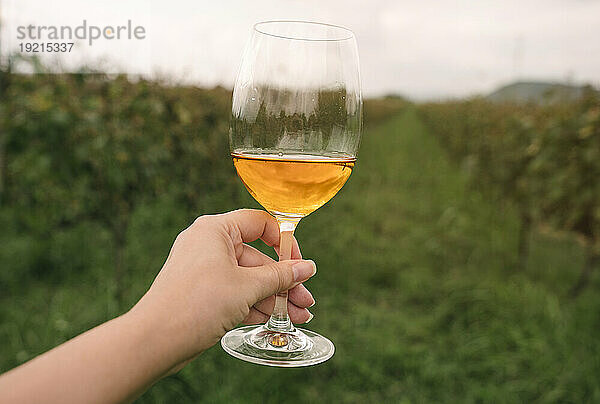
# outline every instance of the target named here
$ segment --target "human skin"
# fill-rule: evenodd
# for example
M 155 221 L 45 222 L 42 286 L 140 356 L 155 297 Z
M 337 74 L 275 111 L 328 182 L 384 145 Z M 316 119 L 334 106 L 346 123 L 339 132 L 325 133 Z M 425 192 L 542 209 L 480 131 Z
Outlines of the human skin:
M 315 274 L 316 268 L 311 260 L 301 260 L 298 244 L 294 242 L 292 260 L 276 262 L 247 244 L 259 238 L 278 251 L 279 231 L 275 219 L 265 212 L 257 210 L 239 210 L 224 214 L 199 217 L 193 224 L 178 235 L 162 268 L 149 289 L 133 308 L 124 314 L 94 328 L 0 376 L 0 403 L 118 403 L 131 401 L 159 379 L 180 369 L 205 350 L 218 342 L 225 333 L 241 322 L 251 324 L 265 322 L 274 305 L 273 294 L 290 289 L 288 309 L 293 323 L 309 322 L 313 315 L 306 309 L 314 304 L 313 296 L 301 283 Z

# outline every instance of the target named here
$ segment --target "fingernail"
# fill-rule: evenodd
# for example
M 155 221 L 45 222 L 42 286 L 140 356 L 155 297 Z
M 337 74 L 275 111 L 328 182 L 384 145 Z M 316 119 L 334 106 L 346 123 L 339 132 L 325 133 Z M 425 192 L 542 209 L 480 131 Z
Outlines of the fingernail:
M 311 299 L 313 300 L 311 304 L 310 303 L 309 308 L 314 306 L 316 303 L 317 302 L 313 299 L 315 298 Z
M 310 322 L 314 317 L 314 316 L 310 311 L 309 313 L 309 317 L 307 321 L 304 323 L 306 324 Z
M 305 280 L 309 278 L 316 273 L 316 267 L 315 263 L 311 260 L 305 260 L 295 263 L 292 267 L 293 273 L 293 277 L 295 282 L 300 282 Z

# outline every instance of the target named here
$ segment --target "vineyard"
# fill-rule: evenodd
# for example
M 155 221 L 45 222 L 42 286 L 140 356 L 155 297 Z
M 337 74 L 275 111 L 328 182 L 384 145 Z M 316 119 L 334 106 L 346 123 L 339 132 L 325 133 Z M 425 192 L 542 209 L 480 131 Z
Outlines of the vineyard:
M 79 74 L 43 74 L 43 68 L 34 59 L 24 61 L 42 72 L 35 75 L 23 75 L 0 72 L 0 175 L 0 219 L 9 256 L 0 258 L 14 270 L 0 272 L 0 293 L 32 276 L 60 280 L 76 272 L 85 271 L 87 263 L 58 252 L 84 249 L 84 257 L 90 248 L 80 236 L 91 228 L 109 239 L 111 246 L 115 297 L 121 302 L 123 290 L 123 255 L 126 248 L 126 239 L 132 216 L 139 207 L 159 199 L 188 213 L 185 220 L 192 221 L 196 212 L 209 212 L 216 207 L 221 211 L 252 203 L 245 190 L 241 189 L 229 158 L 228 132 L 231 104 L 231 92 L 222 88 L 206 89 L 168 85 L 154 81 L 131 81 L 125 76 L 109 77 L 103 74 L 86 72 Z M 374 100 L 366 103 L 365 114 L 375 123 L 398 112 L 406 103 L 398 99 L 390 100 Z
M 67 276 L 72 272 L 83 270 L 86 263 L 70 259 L 63 261 L 57 251 L 77 247 L 56 245 L 57 242 L 77 242 L 76 233 L 89 225 L 100 227 L 114 243 L 113 260 L 118 286 L 122 272 L 122 255 L 131 214 L 143 202 L 166 195 L 191 212 L 217 188 L 231 194 L 235 179 L 227 170 L 230 162 L 222 157 L 228 151 L 226 132 L 230 94 L 223 89 L 205 90 L 163 87 L 156 83 L 141 81 L 134 84 L 122 76 L 110 79 L 99 74 L 29 76 L 5 74 L 2 78 L 4 88 L 0 131 L 2 138 L 1 160 L 2 168 L 0 177 L 3 227 L 15 233 L 4 234 L 15 247 L 27 249 L 26 259 L 20 260 L 12 272 L 2 271 L 0 284 L 4 287 L 43 268 L 46 276 Z M 67 241 L 54 237 L 57 233 L 64 234 Z
M 63 261 L 57 250 L 83 247 L 56 245 L 55 232 L 64 232 L 69 242 L 77 242 L 76 232 L 87 226 L 99 226 L 112 239 L 116 294 L 120 300 L 126 237 L 133 211 L 144 203 L 166 197 L 185 212 L 205 212 L 209 206 L 235 207 L 249 201 L 231 167 L 227 134 L 229 125 L 231 92 L 222 88 L 204 89 L 189 87 L 174 87 L 144 80 L 133 82 L 123 75 L 111 78 L 101 74 L 54 75 L 50 74 L 20 75 L 3 73 L 0 80 L 3 97 L 0 107 L 0 198 L 4 235 L 15 247 L 27 249 L 27 258 L 16 263 L 13 272 L 0 272 L 0 289 L 36 273 L 41 267 L 48 276 L 67 276 L 72 272 L 84 270 L 85 262 Z M 375 100 L 372 107 L 367 101 L 366 113 L 375 123 L 398 111 L 405 103 L 400 100 L 388 103 Z
M 586 247 L 587 257 L 578 282 L 570 291 L 575 296 L 587 285 L 592 269 L 600 263 L 600 165 L 600 95 L 590 87 L 582 100 L 574 103 L 543 106 L 494 103 L 481 99 L 421 105 L 420 110 L 421 117 L 444 145 L 455 162 L 467 172 L 473 186 L 483 190 L 501 206 L 508 203 L 519 211 L 521 228 L 518 238 L 518 260 L 522 266 L 528 255 L 528 241 L 532 227 L 537 226 L 551 231 L 573 233 Z
M 318 274 L 306 284 L 315 295 L 314 319 L 307 327 L 330 337 L 336 344 L 336 355 L 325 364 L 305 369 L 281 369 L 260 367 L 233 359 L 215 345 L 178 373 L 157 383 L 137 401 L 141 403 L 358 402 L 600 402 L 600 343 L 597 336 L 600 305 L 600 271 L 592 271 L 599 244 L 600 106 L 598 96 L 592 92 L 576 104 L 547 106 L 495 104 L 480 99 L 415 106 L 396 96 L 365 100 L 365 128 L 357 163 L 347 184 L 333 200 L 302 221 L 296 233 L 304 256 L 317 262 Z M 237 178 L 229 155 L 228 136 L 232 92 L 222 88 L 204 89 L 163 82 L 100 74 L 46 74 L 42 72 L 31 76 L 0 71 L 0 332 L 0 371 L 5 371 L 129 309 L 148 288 L 165 259 L 175 236 L 198 215 L 258 206 Z M 571 288 L 578 298 L 566 295 Z

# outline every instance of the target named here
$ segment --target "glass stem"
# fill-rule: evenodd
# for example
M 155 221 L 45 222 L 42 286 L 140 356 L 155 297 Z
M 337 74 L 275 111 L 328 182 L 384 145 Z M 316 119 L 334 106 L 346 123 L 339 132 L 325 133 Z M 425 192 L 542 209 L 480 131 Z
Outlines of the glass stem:
M 293 332 L 295 329 L 289 317 L 287 308 L 288 294 L 288 290 L 275 294 L 275 305 L 271 316 L 266 324 L 266 328 L 272 331 L 279 332 Z M 299 220 L 293 220 L 277 218 L 280 232 L 279 255 L 279 261 L 287 260 L 291 259 L 292 248 L 293 244 L 293 234 Z

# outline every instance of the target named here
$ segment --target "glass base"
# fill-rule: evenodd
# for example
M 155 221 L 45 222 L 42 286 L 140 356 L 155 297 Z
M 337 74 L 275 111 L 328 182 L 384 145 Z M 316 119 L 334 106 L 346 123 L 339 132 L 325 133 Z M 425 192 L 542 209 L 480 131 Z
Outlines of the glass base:
M 252 363 L 270 366 L 285 367 L 299 367 L 313 365 L 324 362 L 333 356 L 335 349 L 333 343 L 326 338 L 309 330 L 295 328 L 292 332 L 276 332 L 268 330 L 264 325 L 254 325 L 237 328 L 230 331 L 221 338 L 221 345 L 225 351 L 236 358 Z

